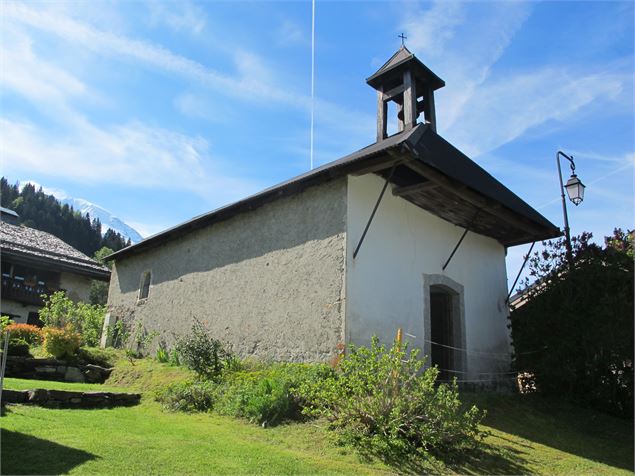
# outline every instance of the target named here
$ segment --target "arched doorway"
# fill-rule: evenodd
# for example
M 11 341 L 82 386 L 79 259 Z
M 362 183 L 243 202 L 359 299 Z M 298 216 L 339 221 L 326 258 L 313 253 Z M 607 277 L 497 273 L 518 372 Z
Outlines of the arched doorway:
M 467 357 L 465 350 L 465 332 L 463 294 L 463 286 L 442 275 L 424 275 L 424 324 L 426 340 L 425 352 L 428 356 L 430 365 L 436 365 L 440 371 L 438 381 L 450 381 L 455 376 L 459 381 L 466 377 Z

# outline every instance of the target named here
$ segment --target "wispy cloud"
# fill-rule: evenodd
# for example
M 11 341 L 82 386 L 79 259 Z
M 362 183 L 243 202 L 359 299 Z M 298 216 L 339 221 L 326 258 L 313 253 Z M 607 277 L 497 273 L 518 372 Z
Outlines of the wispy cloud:
M 66 178 L 89 183 L 114 183 L 138 187 L 150 187 L 156 189 L 170 188 L 176 185 L 196 193 L 213 202 L 223 202 L 243 196 L 257 189 L 258 185 L 247 180 L 224 173 L 210 155 L 208 142 L 200 137 L 193 137 L 136 122 L 99 129 L 86 121 L 77 134 L 60 138 L 31 123 L 1 119 L 3 142 L 2 155 L 6 172 L 18 176 L 37 170 L 43 174 L 55 176 L 61 174 Z
M 288 19 L 284 19 L 277 28 L 275 34 L 277 44 L 281 46 L 290 46 L 307 43 L 304 32 L 298 24 Z
M 469 155 L 476 156 L 487 153 L 524 135 L 538 126 L 543 126 L 553 121 L 562 122 L 578 118 L 586 107 L 598 102 L 617 105 L 626 85 L 633 80 L 623 73 L 605 65 L 579 67 L 566 63 L 510 72 L 505 71 L 492 75 L 493 68 L 502 57 L 531 14 L 533 4 L 517 2 L 466 3 L 437 1 L 431 4 L 411 4 L 409 14 L 402 22 L 409 38 L 408 44 L 419 56 L 445 79 L 448 86 L 438 92 L 437 106 L 440 132 Z
M 153 0 L 146 3 L 150 13 L 149 22 L 152 26 L 165 25 L 176 32 L 185 32 L 197 35 L 201 33 L 205 28 L 207 19 L 204 11 L 199 7 L 188 1 L 172 2 L 168 3 L 157 0 Z

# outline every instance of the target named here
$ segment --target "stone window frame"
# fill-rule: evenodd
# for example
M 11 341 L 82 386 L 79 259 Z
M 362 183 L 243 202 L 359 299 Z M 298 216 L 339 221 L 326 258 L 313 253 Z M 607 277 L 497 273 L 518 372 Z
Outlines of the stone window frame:
M 152 270 L 146 270 L 141 273 L 137 302 L 142 303 L 146 302 L 148 298 L 152 282 Z
M 457 326 L 455 326 L 453 339 L 455 347 L 465 350 L 456 351 L 460 357 L 456 359 L 455 371 L 462 372 L 455 375 L 460 380 L 466 377 L 468 369 L 467 362 L 465 320 L 465 307 L 464 286 L 456 281 L 444 275 L 438 274 L 423 274 L 423 291 L 424 307 L 423 311 L 424 329 L 424 339 L 423 352 L 431 360 L 431 326 L 430 303 L 430 291 L 432 286 L 438 286 L 446 289 L 451 296 L 452 306 L 452 315 L 458 319 Z M 426 366 L 431 366 L 431 361 L 429 360 Z

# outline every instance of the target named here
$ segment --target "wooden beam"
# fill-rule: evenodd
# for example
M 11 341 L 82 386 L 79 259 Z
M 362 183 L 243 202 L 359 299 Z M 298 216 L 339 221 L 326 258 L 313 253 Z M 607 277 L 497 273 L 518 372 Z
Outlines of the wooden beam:
M 376 162 L 375 160 L 370 160 L 368 165 L 350 173 L 354 176 L 359 176 L 364 175 L 370 173 L 375 173 L 392 167 L 400 164 L 404 162 L 404 158 L 400 157 L 387 158 L 387 159 L 380 162 Z
M 536 228 L 530 223 L 520 218 L 514 213 L 493 200 L 489 199 L 450 179 L 440 172 L 433 168 L 415 159 L 411 158 L 403 164 L 443 188 L 448 192 L 457 196 L 470 203 L 476 207 L 510 223 L 517 228 L 529 234 L 530 238 L 538 235 Z M 398 155 L 395 151 L 393 154 Z
M 392 100 L 397 96 L 403 93 L 405 89 L 405 86 L 406 85 L 402 84 L 384 93 L 384 100 L 389 101 L 387 100 Z
M 417 108 L 415 86 L 412 76 L 412 71 L 408 69 L 404 71 L 403 79 L 404 91 L 404 116 L 405 130 L 411 129 L 415 126 L 416 122 Z
M 434 188 L 438 186 L 438 184 L 432 181 L 428 180 L 427 181 L 407 186 L 395 187 L 392 192 L 394 196 L 399 196 L 408 195 L 412 193 L 416 193 Z
M 432 88 L 428 87 L 424 92 L 424 114 L 425 120 L 429 123 L 432 130 L 436 132 L 436 117 L 434 97 L 434 92 Z
M 387 106 L 386 102 L 384 98 L 384 94 L 381 90 L 377 90 L 377 142 L 384 140 L 387 136 Z

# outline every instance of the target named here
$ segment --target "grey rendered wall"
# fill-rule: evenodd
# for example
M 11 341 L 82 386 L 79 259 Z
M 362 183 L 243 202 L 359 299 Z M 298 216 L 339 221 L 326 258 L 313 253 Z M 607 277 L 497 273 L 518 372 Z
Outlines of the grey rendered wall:
M 118 261 L 113 267 L 108 302 L 113 316 L 142 322 L 148 332 L 157 331 L 160 335 L 155 344 L 162 340 L 169 345 L 173 343 L 174 336 L 189 331 L 195 318 L 201 320 L 212 335 L 231 344 L 240 355 L 275 360 L 298 361 L 324 361 L 334 354 L 337 344 L 343 341 L 343 313 L 346 211 L 346 181 L 342 179 L 310 188 L 295 196 L 284 198 L 189 234 L 155 249 Z M 151 270 L 152 277 L 148 300 L 137 300 L 141 274 Z

